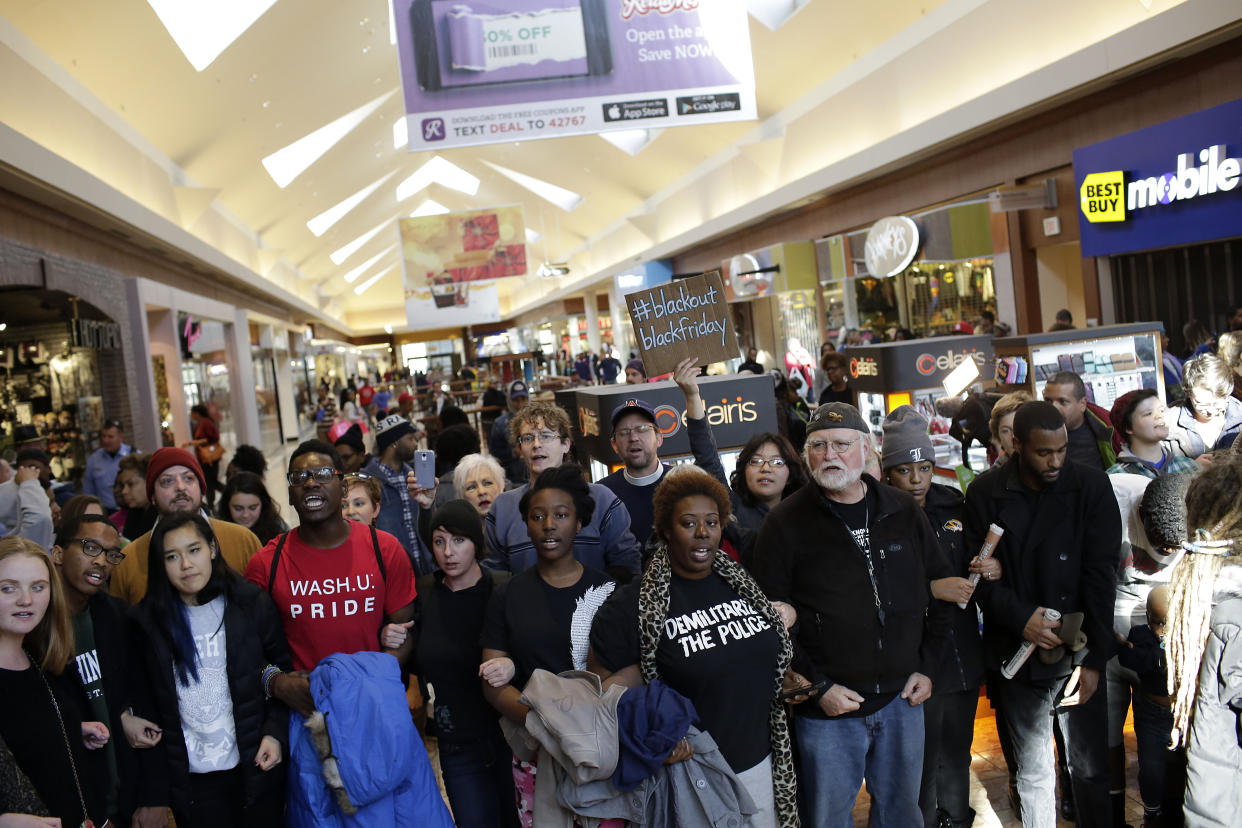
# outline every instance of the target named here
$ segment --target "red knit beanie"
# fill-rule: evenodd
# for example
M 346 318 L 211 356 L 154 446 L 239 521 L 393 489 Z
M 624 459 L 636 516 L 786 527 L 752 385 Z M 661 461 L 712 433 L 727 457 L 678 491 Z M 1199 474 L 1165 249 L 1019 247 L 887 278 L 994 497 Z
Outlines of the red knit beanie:
M 153 501 L 153 493 L 156 481 L 163 471 L 174 466 L 184 466 L 188 468 L 196 475 L 203 493 L 207 493 L 205 477 L 199 462 L 192 452 L 182 448 L 172 447 L 165 447 L 159 449 L 152 454 L 148 464 L 146 479 L 146 487 L 148 499 Z

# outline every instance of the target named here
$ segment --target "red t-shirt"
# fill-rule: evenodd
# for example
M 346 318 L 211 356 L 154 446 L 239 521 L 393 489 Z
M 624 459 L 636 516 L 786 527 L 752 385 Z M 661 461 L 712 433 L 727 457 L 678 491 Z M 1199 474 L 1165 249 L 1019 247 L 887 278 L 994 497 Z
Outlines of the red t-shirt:
M 374 388 L 368 384 L 365 384 L 358 389 L 358 401 L 361 406 L 366 406 L 370 404 L 374 398 L 375 392 Z
M 379 650 L 379 634 L 386 616 L 410 604 L 416 595 L 413 574 L 408 556 L 398 540 L 386 531 L 376 531 L 387 578 L 381 577 L 368 526 L 350 520 L 351 534 L 345 545 L 332 549 L 320 549 L 303 544 L 296 529 L 291 531 L 280 556 L 272 597 L 281 613 L 295 669 L 313 669 L 321 659 L 332 654 Z M 278 536 L 251 558 L 245 570 L 245 578 L 266 591 Z

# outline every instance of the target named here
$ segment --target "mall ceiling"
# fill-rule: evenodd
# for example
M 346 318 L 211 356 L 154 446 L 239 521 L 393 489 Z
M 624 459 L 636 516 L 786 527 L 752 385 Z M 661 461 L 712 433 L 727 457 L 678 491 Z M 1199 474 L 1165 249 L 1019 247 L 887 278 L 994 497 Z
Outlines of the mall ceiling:
M 596 135 L 443 151 L 442 156 L 482 180 L 476 196 L 468 196 L 436 184 L 399 202 L 395 186 L 433 156 L 394 146 L 394 124 L 403 112 L 395 45 L 391 44 L 386 0 L 284 0 L 277 2 L 202 71 L 195 71 L 145 0 L 0 0 L 0 25 L 9 24 L 173 165 L 177 184 L 197 187 L 262 241 L 260 247 L 279 252 L 341 318 L 401 305 L 401 268 L 393 267 L 360 296 L 343 275 L 369 261 L 361 282 L 399 262 L 391 234 L 382 231 L 336 262 L 330 255 L 377 226 L 407 215 L 428 197 L 453 210 L 521 203 L 529 227 L 541 235 L 528 256 L 533 261 L 570 259 L 710 159 L 741 153 L 740 142 L 757 128 L 755 122 L 666 129 L 633 155 Z M 993 27 L 1021 4 L 983 0 L 748 0 L 760 121 L 792 108 L 833 83 L 843 87 L 881 52 L 924 28 L 918 39 L 934 44 L 931 18 L 956 21 L 983 9 L 974 27 Z M 340 117 L 370 103 L 372 111 L 313 164 L 282 189 L 265 170 L 261 159 Z M 1092 42 L 1150 14 L 1151 0 L 1106 0 L 1083 28 L 1081 41 Z M 492 171 L 487 161 L 580 193 L 582 201 L 573 211 L 562 210 Z M 307 221 L 377 180 L 384 182 L 320 237 L 307 228 Z M 548 288 L 532 275 L 507 289 L 524 294 L 510 309 L 529 310 Z M 935 46 L 949 62 L 971 57 L 972 45 L 949 41 Z M 903 113 L 877 139 L 907 126 L 920 102 L 902 101 Z M 846 111 L 833 121 L 835 129 L 849 136 L 860 115 Z M 757 19 L 757 12 L 782 21 L 774 30 Z M 1078 41 L 1066 42 L 1060 52 L 1078 48 Z M 1011 73 L 1018 77 L 1030 67 L 1016 66 Z M 925 72 L 941 71 L 929 60 Z M 1157 8 L 1179 3 L 1156 0 Z M 823 131 L 825 141 L 841 138 Z

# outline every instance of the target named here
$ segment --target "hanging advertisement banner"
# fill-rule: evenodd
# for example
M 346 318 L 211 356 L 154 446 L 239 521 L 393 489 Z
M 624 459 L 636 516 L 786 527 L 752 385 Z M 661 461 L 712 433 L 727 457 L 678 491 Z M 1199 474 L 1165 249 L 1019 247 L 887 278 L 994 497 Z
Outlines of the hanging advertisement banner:
M 408 324 L 415 329 L 464 326 L 499 321 L 500 317 L 498 287 L 496 282 L 482 283 L 462 283 L 428 287 L 410 287 L 408 282 L 405 289 L 405 302 Z
M 733 0 L 512 0 L 501 9 L 467 0 L 393 0 L 410 152 L 640 128 L 652 128 L 756 119 L 756 109 L 746 4 Z
M 527 271 L 524 220 L 521 206 L 499 207 L 403 219 L 398 221 L 402 247 L 402 262 L 407 289 L 449 285 L 525 275 Z

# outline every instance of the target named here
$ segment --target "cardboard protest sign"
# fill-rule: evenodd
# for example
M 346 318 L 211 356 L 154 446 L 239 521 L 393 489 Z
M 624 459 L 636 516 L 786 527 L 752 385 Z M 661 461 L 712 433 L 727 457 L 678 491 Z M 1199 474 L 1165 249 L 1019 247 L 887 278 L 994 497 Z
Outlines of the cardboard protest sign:
M 625 297 L 647 376 L 651 377 L 670 372 L 685 358 L 695 355 L 701 365 L 736 358 L 739 354 L 720 271 L 715 270 L 629 295 Z

